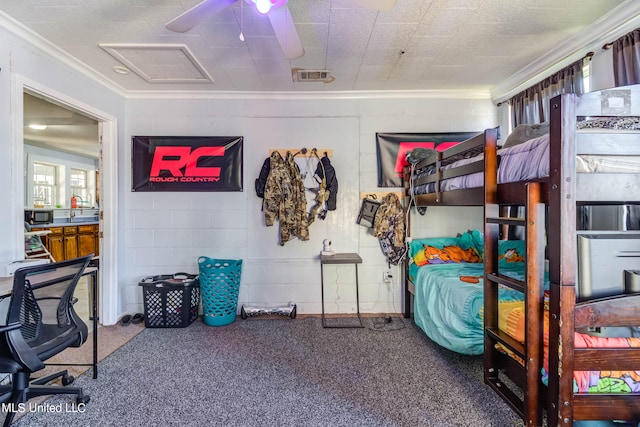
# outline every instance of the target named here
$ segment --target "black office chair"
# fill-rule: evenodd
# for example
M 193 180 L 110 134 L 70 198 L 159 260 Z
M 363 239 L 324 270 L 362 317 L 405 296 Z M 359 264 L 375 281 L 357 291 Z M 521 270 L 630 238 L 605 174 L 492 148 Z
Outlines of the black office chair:
M 66 370 L 45 377 L 32 380 L 31 375 L 45 367 L 45 361 L 69 347 L 78 347 L 85 342 L 88 334 L 88 328 L 75 311 L 73 307 L 74 299 L 73 295 L 78 281 L 93 255 L 54 263 L 18 269 L 14 274 L 13 289 L 8 306 L 7 320 L 4 332 L 0 333 L 0 372 L 12 373 L 12 386 L 11 395 L 5 407 L 9 407 L 3 426 L 9 426 L 16 412 L 12 410 L 33 397 L 57 394 L 76 394 L 76 403 L 87 403 L 90 396 L 84 395 L 81 388 L 67 386 L 75 380 Z M 62 386 L 46 384 L 60 377 Z

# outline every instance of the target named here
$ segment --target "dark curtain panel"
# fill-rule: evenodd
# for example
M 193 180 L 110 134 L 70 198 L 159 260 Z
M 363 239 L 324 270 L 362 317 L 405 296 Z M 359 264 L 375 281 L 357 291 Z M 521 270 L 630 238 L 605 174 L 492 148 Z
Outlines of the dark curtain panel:
M 581 94 L 584 92 L 583 75 L 582 68 L 584 59 L 580 60 L 564 68 L 531 87 L 512 97 L 509 101 L 512 112 L 512 122 L 514 127 L 523 124 L 534 124 L 544 122 L 548 120 L 549 100 L 555 96 L 565 93 L 572 93 Z
M 625 86 L 640 83 L 640 28 L 638 28 L 620 38 L 613 43 L 613 62 L 615 86 Z

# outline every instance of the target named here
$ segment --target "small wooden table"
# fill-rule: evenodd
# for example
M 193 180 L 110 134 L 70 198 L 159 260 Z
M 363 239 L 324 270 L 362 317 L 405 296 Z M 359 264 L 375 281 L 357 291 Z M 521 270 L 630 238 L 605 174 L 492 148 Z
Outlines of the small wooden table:
M 93 366 L 93 379 L 97 379 L 98 349 L 98 320 L 97 305 L 98 273 L 98 267 L 92 266 L 87 266 L 83 272 L 82 276 L 90 276 L 91 279 L 89 289 L 89 299 L 91 306 L 91 318 L 93 326 L 93 359 L 91 364 L 74 363 L 64 364 L 64 366 Z M 64 276 L 64 270 L 60 269 L 55 272 L 43 273 L 36 275 L 30 277 L 31 285 L 35 287 L 42 286 L 54 280 L 58 280 Z M 13 288 L 13 277 L 0 277 L 0 300 L 5 298 L 11 295 Z
M 362 263 L 362 258 L 356 253 L 338 253 L 333 255 L 321 255 L 321 289 L 322 311 L 322 324 L 324 328 L 364 328 L 359 309 L 358 265 L 358 264 Z M 360 324 L 352 325 L 327 325 L 325 317 L 324 296 L 324 281 L 323 266 L 326 264 L 354 264 L 355 268 L 356 305 L 357 307 L 357 317 Z

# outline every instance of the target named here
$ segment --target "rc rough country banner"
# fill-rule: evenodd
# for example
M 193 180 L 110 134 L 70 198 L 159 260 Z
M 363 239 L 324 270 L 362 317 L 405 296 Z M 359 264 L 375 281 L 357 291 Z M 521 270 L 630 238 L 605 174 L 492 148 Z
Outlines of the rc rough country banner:
M 206 137 L 141 136 L 132 136 L 132 191 L 173 191 L 196 192 L 223 191 L 243 191 L 243 137 L 222 137 L 216 136 Z
M 378 187 L 402 187 L 402 173 L 403 169 L 408 163 L 406 159 L 407 153 L 416 148 L 428 148 L 442 151 L 477 134 L 479 132 L 457 132 L 453 133 L 376 133 L 377 147 L 378 183 Z

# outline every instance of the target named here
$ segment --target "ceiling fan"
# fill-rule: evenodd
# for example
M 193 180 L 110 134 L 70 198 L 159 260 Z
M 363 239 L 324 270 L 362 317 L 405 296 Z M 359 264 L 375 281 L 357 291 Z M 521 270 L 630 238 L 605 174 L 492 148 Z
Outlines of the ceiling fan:
M 267 15 L 270 21 L 285 58 L 290 59 L 295 59 L 304 55 L 304 49 L 287 5 L 287 0 L 204 0 L 167 23 L 166 28 L 174 32 L 185 33 L 210 16 L 214 15 L 237 1 L 244 1 L 255 6 L 260 13 Z M 398 0 L 356 0 L 357 3 L 363 6 L 380 10 L 389 10 L 395 6 Z

